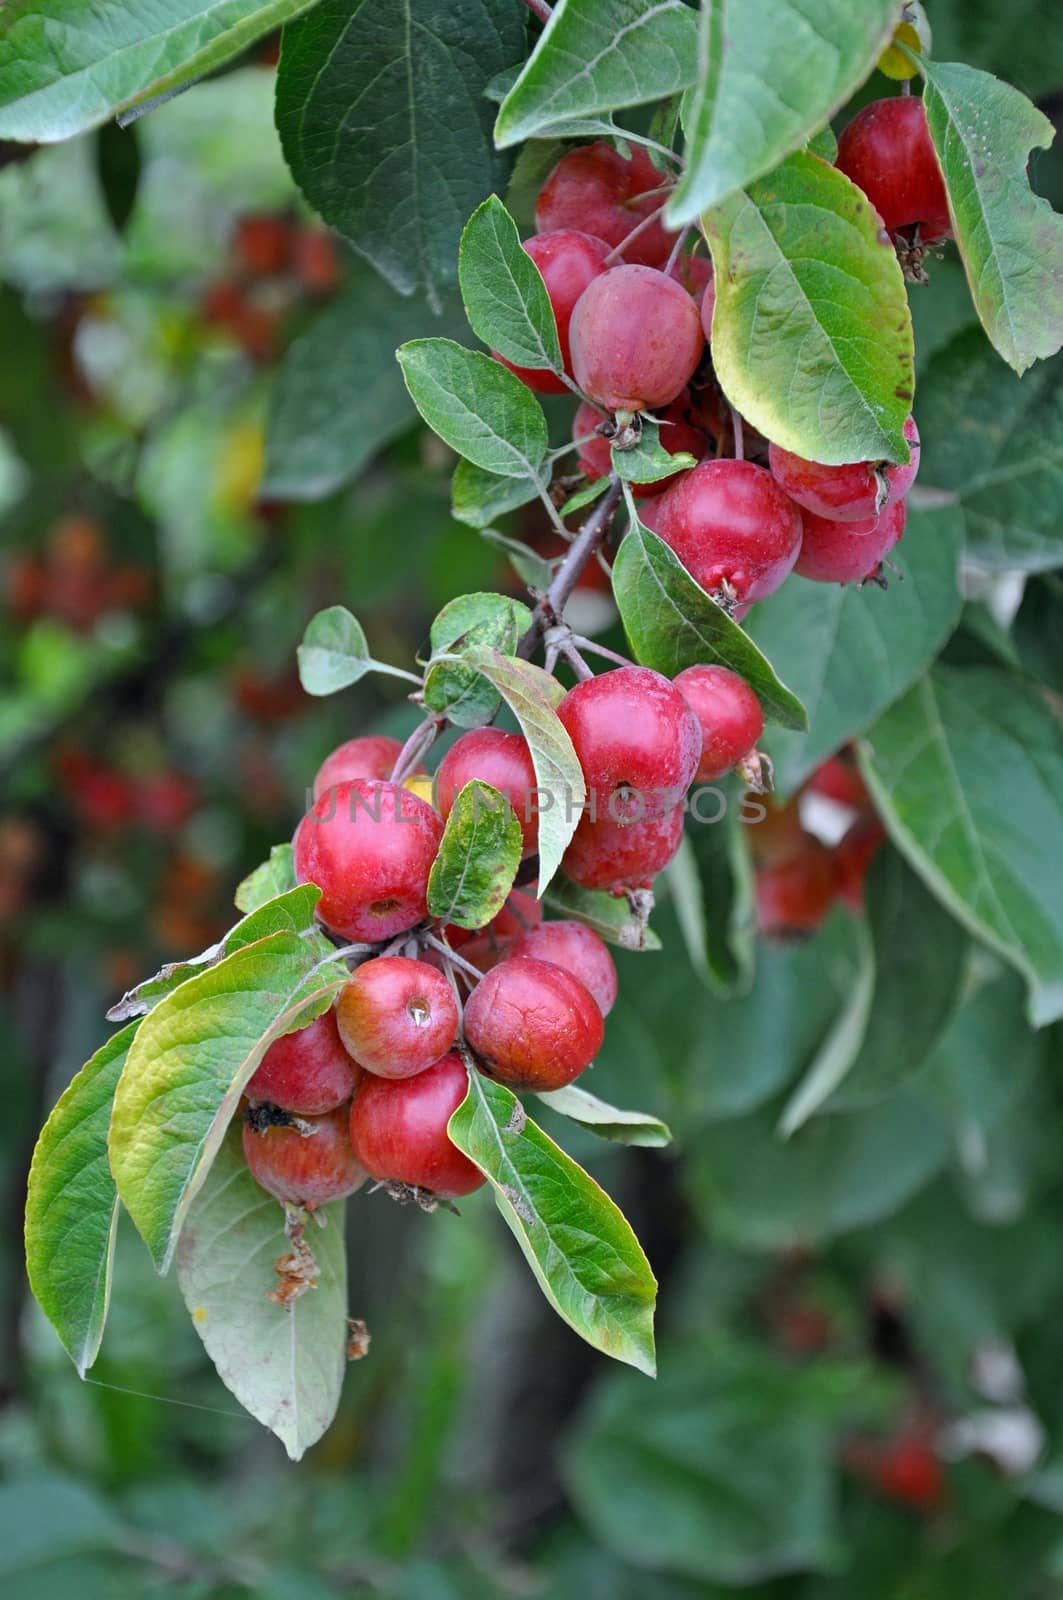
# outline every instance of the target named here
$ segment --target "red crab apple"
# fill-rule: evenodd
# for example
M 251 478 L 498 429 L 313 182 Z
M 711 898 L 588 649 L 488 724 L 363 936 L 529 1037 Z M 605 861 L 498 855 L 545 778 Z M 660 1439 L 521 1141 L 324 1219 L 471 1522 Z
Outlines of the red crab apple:
M 621 246 L 634 229 L 663 205 L 665 197 L 660 191 L 666 180 L 642 147 L 634 146 L 628 159 L 603 140 L 568 152 L 551 171 L 540 191 L 534 216 L 538 233 L 577 229 L 606 242 L 612 249 Z M 674 237 L 657 219 L 623 247 L 626 261 L 653 266 L 663 265 L 670 254 Z
M 517 1089 L 553 1091 L 571 1082 L 592 1062 L 603 1038 L 603 1014 L 586 986 L 570 973 L 548 961 L 513 956 L 497 965 L 481 979 L 466 1002 L 464 1021 L 465 1038 L 490 1075 Z
M 401 1081 L 369 1076 L 363 1083 L 352 1105 L 350 1117 L 350 1139 L 355 1155 L 370 1176 L 380 1181 L 392 1181 L 425 1190 L 441 1198 L 455 1198 L 472 1192 L 485 1182 L 483 1174 L 451 1142 L 446 1131 L 449 1118 L 466 1097 L 469 1076 L 460 1055 L 451 1051 L 423 1072 Z
M 810 513 L 804 513 L 804 538 L 795 569 L 799 574 L 816 582 L 845 584 L 865 581 L 874 576 L 882 560 L 902 537 L 906 518 L 906 503 L 902 499 L 888 506 L 881 515 L 863 522 L 836 522 L 817 517 Z
M 618 986 L 615 964 L 603 940 L 588 926 L 573 920 L 542 922 L 537 928 L 529 929 L 514 947 L 514 955 L 552 963 L 570 973 L 582 983 L 592 995 L 604 1017 L 609 1014 L 617 998 Z
M 744 460 L 722 459 L 705 462 L 683 475 L 673 487 L 643 507 L 643 521 L 669 545 L 701 587 L 711 594 L 723 591 L 739 602 L 761 600 L 780 586 L 797 561 L 802 539 L 802 514 L 765 468 Z
M 923 100 L 913 95 L 884 98 L 862 108 L 840 134 L 835 164 L 865 195 L 878 213 L 887 232 L 892 235 L 904 229 L 918 226 L 920 243 L 931 244 L 952 234 L 945 184 L 930 135 Z
M 805 835 L 799 851 L 779 861 L 756 869 L 755 888 L 758 927 L 763 934 L 777 938 L 798 936 L 811 933 L 823 922 L 833 902 L 836 886 L 835 866 L 830 851 L 813 835 Z
M 590 282 L 603 272 L 608 246 L 604 241 L 589 234 L 566 229 L 539 233 L 524 241 L 523 248 L 542 274 L 554 314 L 565 372 L 571 376 L 570 325 L 575 305 Z M 530 388 L 541 393 L 563 394 L 568 386 L 549 368 L 527 368 L 516 365 L 500 356 L 500 360 Z
M 525 855 L 535 851 L 538 839 L 537 780 L 529 747 L 523 735 L 485 727 L 466 732 L 457 739 L 442 760 L 435 781 L 436 804 L 444 819 L 449 816 L 459 793 L 470 781 L 477 779 L 498 790 L 510 803 L 521 827 Z
M 351 1097 L 361 1073 L 340 1039 L 335 1011 L 330 1009 L 307 1026 L 279 1038 L 268 1048 L 244 1091 L 251 1103 L 268 1102 L 298 1116 L 318 1116 L 333 1110 Z
M 333 750 L 319 768 L 313 783 L 313 800 L 318 800 L 323 793 L 341 783 L 359 779 L 388 780 L 402 749 L 400 741 L 385 735 L 369 735 L 350 739 Z
M 312 882 L 322 890 L 317 913 L 328 927 L 352 940 L 373 942 L 387 939 L 415 925 L 427 915 L 427 879 L 442 837 L 443 821 L 432 807 L 403 787 L 392 783 L 355 779 L 326 790 L 299 824 L 294 839 L 295 870 L 299 882 Z
M 699 313 L 690 295 L 669 275 L 642 265 L 617 266 L 592 281 L 576 305 L 570 327 L 572 363 L 575 380 L 588 398 L 608 412 L 653 410 L 675 400 L 695 372 L 705 345 Z
M 710 782 L 722 776 L 753 750 L 763 731 L 763 712 L 755 692 L 739 675 L 722 666 L 697 664 L 677 674 L 674 683 L 694 712 L 701 727 L 702 748 L 695 781 Z
M 904 497 L 916 477 L 920 456 L 920 441 L 914 418 L 909 416 L 904 426 L 904 437 L 910 448 L 910 461 L 903 465 L 868 461 L 834 467 L 806 460 L 773 444 L 769 446 L 770 471 L 783 489 L 802 509 L 826 519 L 850 523 L 874 518 L 891 503 Z
M 672 860 L 679 848 L 683 832 L 683 813 L 679 806 L 665 816 L 622 824 L 605 817 L 595 821 L 586 815 L 582 818 L 564 855 L 562 866 L 565 874 L 581 887 L 606 890 L 618 894 L 631 890 L 649 888 L 655 876 Z
M 664 815 L 678 804 L 694 776 L 700 755 L 702 734 L 696 717 L 677 688 L 662 675 L 647 668 L 631 666 L 611 670 L 575 685 L 558 706 L 558 716 L 570 736 L 587 784 L 590 816 L 630 822 Z
M 348 1132 L 349 1114 L 346 1104 L 320 1117 L 299 1118 L 286 1125 L 268 1124 L 259 1131 L 245 1119 L 242 1134 L 244 1154 L 251 1172 L 259 1184 L 282 1201 L 310 1209 L 355 1192 L 365 1180 L 367 1174 L 354 1155 Z
M 368 1071 L 385 1078 L 400 1079 L 420 1073 L 442 1057 L 454 1042 L 459 1024 L 458 1006 L 452 987 L 443 974 L 425 962 L 398 956 L 372 959 L 358 967 L 337 1000 L 336 1017 L 340 1037 L 353 1057 Z

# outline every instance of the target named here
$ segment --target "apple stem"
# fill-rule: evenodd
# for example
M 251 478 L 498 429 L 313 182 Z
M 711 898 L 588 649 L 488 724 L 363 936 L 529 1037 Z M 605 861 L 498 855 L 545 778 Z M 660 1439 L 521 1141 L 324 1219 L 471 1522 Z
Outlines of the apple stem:
M 552 7 L 543 0 L 525 0 L 526 5 L 536 18 L 545 24 L 550 21 L 552 14 Z
M 743 421 L 741 415 L 735 408 L 731 407 L 731 414 L 734 446 L 733 450 L 734 458 L 740 461 L 744 459 L 744 440 Z
M 667 202 L 664 202 L 635 226 L 604 258 L 603 266 L 607 268 L 623 258 L 625 251 L 634 240 L 660 218 Z M 649 194 L 670 193 L 673 185 L 662 185 L 659 190 L 645 192 L 637 197 L 641 200 Z
M 616 473 L 610 475 L 609 486 L 604 495 L 596 502 L 593 510 L 574 538 L 547 591 L 536 607 L 532 624 L 519 643 L 516 653 L 527 659 L 532 655 L 545 631 L 557 623 L 585 567 L 598 550 L 608 532 L 622 493 L 622 485 Z
M 431 746 L 446 722 L 446 718 L 438 716 L 430 716 L 413 730 L 399 754 L 389 780 L 392 784 L 401 784 L 415 768 L 418 762 Z

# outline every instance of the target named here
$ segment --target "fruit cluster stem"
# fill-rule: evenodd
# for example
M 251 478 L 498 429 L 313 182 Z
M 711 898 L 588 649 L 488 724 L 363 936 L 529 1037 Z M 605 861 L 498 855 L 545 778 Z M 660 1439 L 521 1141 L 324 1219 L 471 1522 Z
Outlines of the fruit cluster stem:
M 596 553 L 607 535 L 622 494 L 622 485 L 616 474 L 611 474 L 608 488 L 578 532 L 553 578 L 548 590 L 537 605 L 532 624 L 519 643 L 516 654 L 527 658 L 532 655 L 546 629 L 560 621 L 565 607 L 585 567 Z

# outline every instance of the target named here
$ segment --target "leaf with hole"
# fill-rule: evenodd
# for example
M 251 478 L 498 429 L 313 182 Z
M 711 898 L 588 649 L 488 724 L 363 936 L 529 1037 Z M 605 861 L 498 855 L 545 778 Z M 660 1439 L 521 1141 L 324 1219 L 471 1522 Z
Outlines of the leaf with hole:
M 269 1298 L 279 1283 L 274 1263 L 292 1250 L 283 1206 L 256 1183 L 243 1156 L 239 1127 L 233 1126 L 190 1209 L 178 1240 L 176 1261 L 179 1286 L 195 1328 L 223 1382 L 250 1414 L 279 1437 L 291 1459 L 296 1460 L 324 1433 L 335 1415 L 346 1368 L 347 1298 L 344 1201 L 322 1206 L 304 1232 L 317 1272 L 310 1289 L 284 1306 Z

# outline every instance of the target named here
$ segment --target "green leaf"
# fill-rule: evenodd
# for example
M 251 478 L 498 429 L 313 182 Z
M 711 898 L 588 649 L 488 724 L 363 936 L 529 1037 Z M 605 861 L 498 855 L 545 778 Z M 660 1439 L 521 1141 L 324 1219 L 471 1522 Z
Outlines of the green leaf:
M 475 779 L 462 788 L 451 811 L 428 883 L 428 905 L 431 915 L 466 929 L 480 929 L 500 911 L 512 889 L 522 852 L 522 835 L 519 821 L 510 803 L 496 788 Z
M 548 561 L 521 541 L 503 534 L 492 528 L 484 528 L 480 530 L 483 539 L 506 556 L 516 574 L 529 589 L 537 593 L 544 593 L 548 588 L 552 575 L 552 569 Z
M 583 774 L 569 735 L 556 714 L 559 684 L 543 670 L 515 657 L 506 657 L 491 649 L 480 649 L 470 654 L 470 661 L 495 686 L 515 716 L 531 751 L 537 786 L 540 898 L 556 873 L 579 820 L 586 793 Z
M 949 1153 L 950 1134 L 944 1118 L 916 1091 L 906 1088 L 869 1111 L 812 1118 L 786 1141 L 777 1134 L 779 1107 L 766 1106 L 754 1115 L 707 1126 L 691 1148 L 688 1172 L 694 1197 L 716 1236 L 746 1249 L 775 1250 L 803 1247 L 873 1223 L 895 1211 L 939 1170 Z
M 237 909 L 245 913 L 252 913 L 271 900 L 296 887 L 293 849 L 290 843 L 272 846 L 269 859 L 261 864 L 243 879 L 236 890 L 235 903 Z
M 652 1376 L 655 1372 L 653 1323 L 656 1283 L 641 1247 L 619 1209 L 600 1187 L 531 1121 L 512 1092 L 472 1071 L 468 1096 L 447 1123 L 450 1139 L 482 1170 L 492 1186 L 497 1206 L 513 1232 L 547 1300 L 568 1324 L 593 1347 Z
M 315 929 L 315 909 L 321 893 L 313 883 L 293 887 L 262 901 L 219 941 L 197 956 L 182 962 L 167 963 L 152 977 L 134 986 L 106 1014 L 107 1020 L 117 1022 L 144 1015 L 183 982 L 222 960 L 225 956 L 274 932 L 289 931 L 304 935 Z M 322 934 L 315 930 L 307 948 L 316 947 L 318 955 L 328 954 L 332 948 Z M 276 850 L 291 853 L 291 846 L 279 846 Z
M 968 944 L 962 928 L 929 892 L 897 852 L 884 850 L 870 868 L 865 889 L 868 924 L 873 951 L 874 993 L 862 1039 L 848 1071 L 826 1103 L 827 1111 L 847 1111 L 875 1104 L 921 1071 L 958 1007 L 966 973 Z
M 609 485 L 608 477 L 601 477 L 589 483 L 568 498 L 560 509 L 561 517 L 567 517 L 593 503 L 605 493 Z
M 691 963 L 698 976 L 720 995 L 749 987 L 755 964 L 755 914 L 752 872 L 740 822 L 739 796 L 731 785 L 696 786 L 691 796 L 690 820 L 678 854 L 665 870 L 665 879 Z
M 484 353 L 469 350 L 446 339 L 422 339 L 405 344 L 396 352 L 406 384 L 422 418 L 451 448 L 485 470 L 507 477 L 536 479 L 548 445 L 546 421 L 540 403 L 516 376 Z
M 28 1182 L 25 1231 L 27 1272 L 31 1289 L 82 1377 L 97 1357 L 108 1311 L 118 1200 L 108 1161 L 107 1136 L 115 1090 L 138 1025 L 133 1023 L 116 1034 L 100 1048 L 73 1079 L 50 1114 L 35 1148 Z
M 483 92 L 493 76 L 522 59 L 525 49 L 525 15 L 511 0 L 456 0 L 442 9 L 432 0 L 324 0 L 299 25 L 286 30 L 277 84 L 277 124 L 292 173 L 309 202 L 404 294 L 426 285 L 430 294 L 455 282 L 458 243 L 464 222 L 475 205 L 504 181 L 506 165 L 490 146 L 493 108 Z
M 457 462 L 452 481 L 452 513 L 455 519 L 478 529 L 485 529 L 498 517 L 535 499 L 538 493 L 536 476 L 517 478 L 496 474 L 473 465 L 471 461 L 462 459 Z
M 182 985 L 159 1003 L 141 1025 L 131 1048 L 116 1093 L 109 1143 L 111 1165 L 120 1197 L 149 1248 L 159 1270 L 166 1271 L 190 1205 L 208 1173 L 244 1087 L 273 1040 L 304 1025 L 326 1010 L 350 976 L 340 963 L 320 961 L 316 947 L 294 932 L 276 932 L 238 951 Z
M 920 422 L 924 444 L 916 492 L 947 491 L 959 501 L 966 527 L 966 557 L 989 572 L 1019 568 L 1032 572 L 1063 566 L 1063 373 L 1058 362 L 1039 366 L 1019 380 L 1003 368 L 980 329 L 971 326 L 933 355 L 920 386 Z
M 492 195 L 472 214 L 463 232 L 459 252 L 459 279 L 466 315 L 475 334 L 491 349 L 524 368 L 547 369 L 561 375 L 564 369 L 553 308 L 540 270 L 522 247 L 515 223 L 498 196 Z
M 323 1226 L 307 1227 L 306 1238 L 319 1270 L 312 1289 L 284 1307 L 268 1297 L 277 1284 L 274 1262 L 291 1250 L 282 1206 L 255 1182 L 243 1156 L 239 1127 L 232 1127 L 191 1207 L 178 1239 L 176 1261 L 180 1289 L 196 1329 L 223 1382 L 247 1410 L 281 1439 L 290 1458 L 296 1461 L 324 1433 L 335 1415 L 346 1367 L 347 1291 L 344 1237 L 345 1202 L 323 1206 L 316 1215 Z
M 524 604 L 509 597 L 487 593 L 475 593 L 459 597 L 446 605 L 431 624 L 430 641 L 433 656 L 464 656 L 486 647 L 507 655 L 515 651 L 519 640 L 532 622 L 532 614 Z M 429 709 L 446 716 L 457 726 L 471 728 L 490 722 L 499 708 L 499 694 L 486 677 L 461 661 L 433 659 L 425 675 L 424 700 Z
M 533 54 L 501 106 L 495 126 L 495 139 L 500 148 L 519 143 L 545 130 L 558 132 L 556 125 L 665 97 L 686 87 L 696 76 L 696 18 L 680 0 L 559 0 Z
M 376 660 L 370 656 L 364 631 L 355 617 L 343 605 L 334 605 L 317 613 L 308 624 L 297 652 L 301 685 L 307 693 L 318 696 L 330 695 L 357 682 L 368 673 L 374 671 L 420 683 L 415 675 Z
M 92 0 L 7 0 L 0 17 L 0 138 L 43 143 L 74 137 L 124 109 L 192 82 L 248 49 L 254 42 L 307 9 L 315 0 L 172 0 L 162 9 L 143 0 L 103 7 Z
M 666 1124 L 648 1114 L 618 1109 L 601 1100 L 577 1084 L 570 1084 L 558 1090 L 539 1093 L 538 1098 L 552 1110 L 579 1123 L 605 1139 L 639 1147 L 662 1147 L 671 1143 L 672 1135 Z
M 1020 376 L 1035 361 L 1053 356 L 1063 344 L 1063 218 L 1030 189 L 1027 169 L 1031 150 L 1049 148 L 1056 133 L 1051 121 L 1018 90 L 985 72 L 963 64 L 932 61 L 921 57 L 918 65 L 926 81 L 924 101 L 929 129 L 945 180 L 956 239 L 976 309 L 994 347 Z
M 914 384 L 912 323 L 900 266 L 872 208 L 855 185 L 836 169 L 808 152 L 797 152 L 769 175 L 706 213 L 703 222 L 713 258 L 717 292 L 712 331 L 713 362 L 728 400 L 769 439 L 801 456 L 830 464 L 867 460 L 905 462 L 909 454 L 902 430 L 912 405 Z
M 807 141 L 807 149 L 813 154 L 831 163 L 835 161 L 838 150 L 838 139 L 829 123 Z
M 567 918 L 580 921 L 597 933 L 606 942 L 632 952 L 647 952 L 661 950 L 661 940 L 645 923 L 633 914 L 626 898 L 611 895 L 604 891 L 584 889 L 560 873 L 553 881 L 544 901 L 548 908 L 562 913 Z
M 669 454 L 660 443 L 660 425 L 651 419 L 644 419 L 639 443 L 632 449 L 611 451 L 613 469 L 622 480 L 637 483 L 651 483 L 667 478 L 679 470 L 696 466 L 696 458 L 686 453 Z
M 652 973 L 659 986 L 646 985 L 636 1001 L 628 998 L 622 986 L 618 1006 L 626 1025 L 637 1007 L 669 1021 L 662 1043 L 663 1064 L 674 1081 L 684 1131 L 746 1115 L 777 1095 L 808 1069 L 849 1000 L 859 971 L 851 918 L 839 908 L 815 936 L 792 946 L 761 942 L 746 991 L 726 998 L 712 991 L 699 993 L 696 1005 L 691 1005 L 689 973 L 681 963 L 653 964 Z M 599 1062 L 604 1071 L 613 1071 L 609 1029 Z
M 686 172 L 670 203 L 668 218 L 671 227 L 691 222 L 703 211 L 722 202 L 777 166 L 784 157 L 800 148 L 844 104 L 872 70 L 892 32 L 900 10 L 894 0 L 705 0 L 701 15 L 698 80 L 684 118 L 687 133 Z
M 620 546 L 612 571 L 613 590 L 627 636 L 638 661 L 672 678 L 688 666 L 699 663 L 722 664 L 744 677 L 758 695 L 767 719 L 798 730 L 808 726 L 802 702 L 777 678 L 770 664 L 750 638 L 696 582 L 665 542 L 635 519 Z
M 863 768 L 879 811 L 894 840 L 935 895 L 976 936 L 986 941 L 1025 976 L 1030 990 L 1031 1024 L 1041 1027 L 1063 1015 L 1063 811 L 1063 733 L 1058 719 L 1035 689 L 996 669 L 961 670 L 937 667 L 871 728 Z
M 395 347 L 413 335 L 461 331 L 465 320 L 456 301 L 446 301 L 442 319 L 428 308 L 401 296 L 364 263 L 351 261 L 341 291 L 311 318 L 304 332 L 289 345 L 281 359 L 271 393 L 266 438 L 266 462 L 261 494 L 287 500 L 311 501 L 321 499 L 357 476 L 378 450 L 414 424 L 416 414 L 395 361 Z
M 952 508 L 920 512 L 911 507 L 904 538 L 892 555 L 904 578 L 891 577 L 886 593 L 871 584 L 863 588 L 819 584 L 791 575 L 783 589 L 755 607 L 749 623 L 753 636 L 808 707 L 808 734 L 773 733 L 769 742 L 778 791 L 789 794 L 825 757 L 862 732 L 927 669 L 955 628 L 962 606 L 958 577 L 963 532 L 961 516 Z
M 790 1095 L 780 1115 L 778 1129 L 780 1137 L 789 1138 L 817 1113 L 852 1067 L 866 1033 L 875 993 L 876 973 L 873 947 L 866 923 L 861 919 L 854 930 L 854 944 L 857 956 L 856 972 L 847 997 L 802 1080 Z
M 793 1093 L 780 1118 L 780 1132 L 787 1138 L 812 1115 L 862 1109 L 876 1104 L 919 1074 L 957 1008 L 966 976 L 968 943 L 958 923 L 938 904 L 898 853 L 886 850 L 871 867 L 866 888 L 867 917 L 858 921 L 853 934 L 860 960 L 849 998 L 803 1079 Z
M 824 1361 L 802 1367 L 752 1343 L 742 1344 L 709 1328 L 685 1345 L 671 1344 L 663 1354 L 661 1376 L 650 1397 L 624 1373 L 597 1386 L 564 1456 L 564 1477 L 577 1509 L 600 1545 L 617 1552 L 641 1573 L 673 1573 L 698 1581 L 698 1588 L 661 1589 L 661 1595 L 711 1596 L 705 1585 L 744 1586 L 788 1572 L 835 1569 L 841 1545 L 834 1478 L 838 1435 L 882 1406 L 871 1373 L 861 1365 Z

